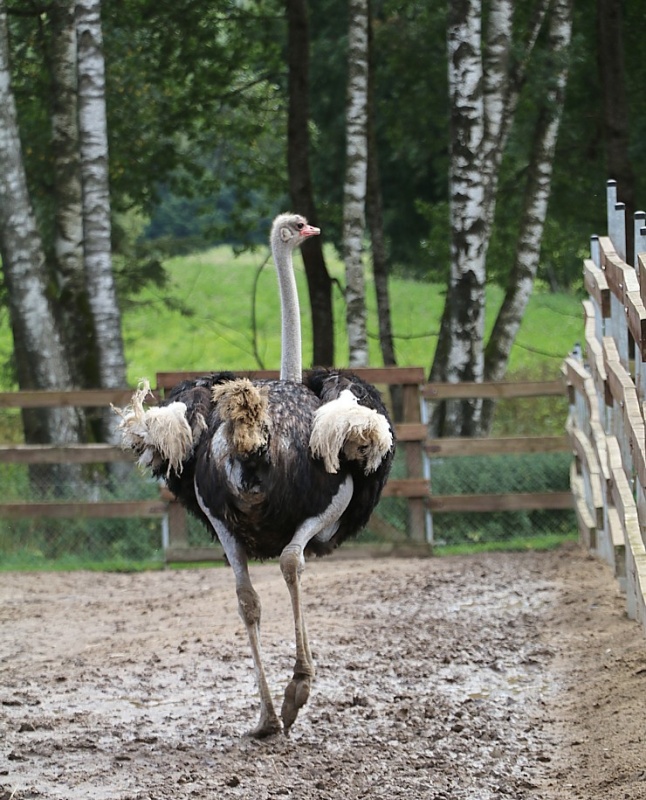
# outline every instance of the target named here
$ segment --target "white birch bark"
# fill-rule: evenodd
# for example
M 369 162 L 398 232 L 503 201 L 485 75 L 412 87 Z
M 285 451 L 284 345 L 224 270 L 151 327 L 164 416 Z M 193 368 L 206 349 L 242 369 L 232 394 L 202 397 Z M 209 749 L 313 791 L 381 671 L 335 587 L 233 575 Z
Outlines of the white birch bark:
M 484 285 L 486 278 L 486 257 L 495 214 L 499 171 L 520 91 L 550 0 L 539 0 L 535 9 L 534 19 L 525 38 L 521 59 L 512 67 L 513 0 L 491 0 L 487 15 L 486 42 L 482 41 L 482 0 L 450 0 L 448 33 L 449 87 L 451 110 L 450 202 L 451 220 L 451 275 L 438 346 L 430 375 L 430 380 L 465 381 L 481 381 L 484 375 L 483 343 L 485 311 Z M 432 404 L 429 427 L 431 435 L 476 435 L 479 430 L 482 406 L 480 401 L 456 401 Z
M 487 349 L 486 380 L 501 380 L 505 375 L 511 350 L 533 289 L 540 258 L 540 250 L 550 194 L 554 158 L 564 101 L 568 75 L 568 55 L 572 31 L 572 0 L 555 0 L 550 14 L 548 35 L 555 71 L 543 102 L 536 128 L 524 197 L 523 212 L 514 263 L 505 297 L 497 318 Z M 492 419 L 493 404 L 488 403 L 483 419 L 483 434 L 487 431 Z
M 79 93 L 79 122 L 81 149 L 81 167 L 83 194 L 83 222 L 86 281 L 95 333 L 99 365 L 98 369 L 100 385 L 105 388 L 125 385 L 126 375 L 120 316 L 112 268 L 107 125 L 105 99 L 105 67 L 102 48 L 102 37 L 100 13 L 100 0 L 77 0 L 78 73 Z
M 56 212 L 55 252 L 61 289 L 70 281 L 75 282 L 83 275 L 82 191 L 80 172 L 77 89 L 77 58 L 75 12 L 76 0 L 58 0 L 54 7 L 54 20 L 52 41 L 53 51 L 51 62 L 53 91 L 52 96 L 52 142 L 57 200 Z
M 484 175 L 481 161 L 484 132 L 484 111 L 481 18 L 481 3 L 477 0 L 452 1 L 448 33 L 448 76 L 451 111 L 451 146 L 449 182 L 451 230 L 451 258 L 450 281 L 447 297 L 447 310 L 444 321 L 445 361 L 444 379 L 449 382 L 482 381 L 484 365 L 483 356 L 485 262 L 488 237 L 483 236 Z M 480 405 L 473 403 L 468 407 L 458 401 L 446 404 L 443 435 L 461 435 L 465 425 L 477 424 Z
M 368 0 L 349 0 L 348 80 L 346 114 L 346 166 L 344 190 L 343 229 L 343 247 L 346 276 L 346 318 L 349 346 L 349 363 L 351 367 L 367 366 L 369 358 L 366 325 L 365 280 L 362 257 L 365 222 L 368 147 L 367 134 L 368 88 Z
M 483 118 L 484 131 L 482 157 L 484 192 L 484 218 L 486 222 L 486 229 L 483 235 L 489 236 L 493 224 L 498 173 L 509 131 L 512 110 L 509 106 L 514 105 L 515 92 L 510 81 L 509 70 L 512 40 L 513 0 L 493 0 L 489 13 L 483 68 Z
M 80 169 L 76 29 L 75 12 L 76 0 L 57 0 L 51 7 L 51 84 L 52 110 L 51 119 L 52 157 L 54 170 L 55 222 L 54 238 L 55 272 L 58 288 L 58 307 L 63 329 L 70 368 L 75 383 L 80 386 L 89 385 L 84 368 L 88 361 L 88 352 L 92 350 L 94 341 L 87 309 L 83 244 L 82 191 Z
M 23 162 L 15 102 L 11 85 L 5 0 L 0 0 L 0 253 L 8 297 L 18 379 L 21 389 L 70 389 L 70 375 L 62 345 L 49 301 L 44 252 L 29 197 Z M 43 442 L 78 442 L 78 418 L 73 408 L 44 411 L 32 425 L 32 432 Z

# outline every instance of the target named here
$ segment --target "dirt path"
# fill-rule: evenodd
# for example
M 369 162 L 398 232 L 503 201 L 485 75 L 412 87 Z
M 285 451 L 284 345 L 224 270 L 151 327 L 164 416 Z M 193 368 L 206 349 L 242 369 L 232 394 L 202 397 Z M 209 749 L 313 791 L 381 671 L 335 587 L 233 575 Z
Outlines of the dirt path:
M 256 723 L 257 703 L 246 635 L 238 618 L 230 570 L 219 569 L 140 574 L 0 574 L 0 800 L 39 798 L 74 800 L 161 800 L 166 798 L 344 800 L 370 798 L 448 800 L 575 800 L 646 799 L 646 638 L 639 627 L 626 619 L 622 600 L 606 567 L 572 547 L 552 553 L 500 555 L 424 560 L 320 561 L 309 564 L 304 578 L 309 626 L 318 673 L 310 702 L 289 735 L 258 743 L 242 735 Z M 279 696 L 291 673 L 292 625 L 286 592 L 277 565 L 262 565 L 252 571 L 264 602 L 263 641 L 273 691 Z

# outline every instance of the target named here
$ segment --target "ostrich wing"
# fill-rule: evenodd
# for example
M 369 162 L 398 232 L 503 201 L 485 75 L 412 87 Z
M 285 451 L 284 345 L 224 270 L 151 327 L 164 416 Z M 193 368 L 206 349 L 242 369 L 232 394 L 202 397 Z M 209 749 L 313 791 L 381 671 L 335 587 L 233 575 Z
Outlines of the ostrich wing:
M 393 456 L 394 435 L 387 411 L 376 388 L 351 373 L 326 370 L 316 370 L 306 380 L 307 385 L 319 398 L 322 404 L 316 414 L 310 440 L 310 448 L 313 455 L 322 459 L 327 472 L 337 473 L 341 466 L 341 461 L 354 462 L 361 465 L 366 475 L 376 472 L 383 466 L 388 470 Z

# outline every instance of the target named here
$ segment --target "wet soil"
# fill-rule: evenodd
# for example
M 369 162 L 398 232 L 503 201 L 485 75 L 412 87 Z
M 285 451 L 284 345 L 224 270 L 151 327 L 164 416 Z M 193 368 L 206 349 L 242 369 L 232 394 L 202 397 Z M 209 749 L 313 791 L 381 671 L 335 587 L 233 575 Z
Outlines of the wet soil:
M 575 800 L 646 799 L 646 638 L 642 629 L 626 617 L 623 600 L 607 567 L 573 545 L 548 553 L 500 554 L 438 559 L 321 560 L 309 563 L 303 579 L 310 635 L 317 667 L 315 689 L 290 734 L 259 741 L 244 736 L 257 722 L 258 707 L 246 635 L 238 617 L 231 570 L 224 568 L 133 574 L 0 574 L 0 800 L 35 798 L 75 800 L 160 800 L 168 798 L 214 798 L 352 800 L 363 798 L 427 798 L 431 800 Z M 289 601 L 277 564 L 253 566 L 252 576 L 263 601 L 263 645 L 272 690 L 278 699 L 291 675 L 294 647 Z

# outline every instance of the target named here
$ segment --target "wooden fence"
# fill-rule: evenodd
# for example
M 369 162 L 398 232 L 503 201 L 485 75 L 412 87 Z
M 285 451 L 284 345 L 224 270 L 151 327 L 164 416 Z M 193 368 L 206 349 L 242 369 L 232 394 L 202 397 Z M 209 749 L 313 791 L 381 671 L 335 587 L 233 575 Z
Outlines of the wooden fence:
M 432 545 L 432 515 L 456 512 L 488 512 L 572 508 L 573 500 L 571 492 L 553 492 L 437 495 L 431 492 L 430 458 L 570 451 L 571 446 L 567 436 L 543 437 L 513 437 L 478 439 L 428 439 L 426 430 L 424 405 L 427 401 L 455 398 L 489 398 L 504 399 L 566 395 L 565 381 L 553 381 L 530 383 L 464 384 L 425 384 L 423 368 L 376 368 L 356 371 L 384 391 L 393 385 L 402 387 L 404 421 L 396 426 L 399 452 L 403 452 L 406 477 L 389 479 L 382 496 L 405 498 L 408 511 L 406 543 L 415 547 L 417 552 Z M 166 519 L 165 553 L 167 561 L 204 560 L 221 556 L 219 549 L 189 547 L 187 521 L 184 510 L 167 491 L 161 490 L 159 498 L 151 500 L 82 502 L 0 502 L 0 517 L 15 519 L 30 517 L 162 517 Z M 132 454 L 110 444 L 54 445 L 0 444 L 0 463 L 44 464 L 67 463 L 84 464 L 130 461 Z M 62 406 L 90 407 L 123 406 L 130 401 L 132 389 L 82 391 L 41 391 L 0 393 L 0 407 L 39 408 Z M 160 398 L 180 380 L 202 373 L 160 372 L 156 377 L 155 398 Z M 275 378 L 279 374 L 273 370 L 247 373 L 259 378 Z M 376 520 L 376 531 L 387 537 L 392 529 Z
M 584 281 L 589 298 L 583 302 L 585 329 L 585 363 L 574 356 L 566 359 L 563 369 L 569 389 L 570 409 L 567 429 L 575 456 L 571 481 L 581 538 L 590 550 L 610 564 L 626 597 L 628 615 L 646 627 L 646 450 L 644 415 L 646 392 L 646 233 L 643 211 L 635 215 L 635 251 L 632 257 L 635 268 L 626 262 L 625 209 L 617 200 L 615 182 L 608 182 L 608 236 L 591 238 L 591 258 L 584 260 Z

